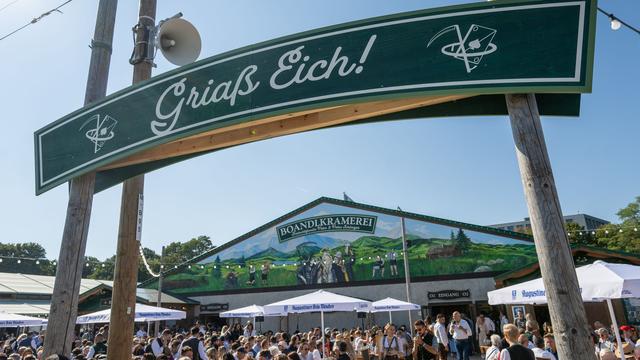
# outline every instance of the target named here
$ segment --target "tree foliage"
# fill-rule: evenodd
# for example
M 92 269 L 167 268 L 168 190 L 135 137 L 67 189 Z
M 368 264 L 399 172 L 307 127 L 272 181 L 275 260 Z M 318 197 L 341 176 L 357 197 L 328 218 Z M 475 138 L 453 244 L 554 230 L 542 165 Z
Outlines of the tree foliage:
M 640 195 L 635 200 L 617 212 L 620 222 L 619 224 L 608 224 L 599 228 L 597 232 L 597 244 L 608 249 L 623 251 L 636 254 L 640 253 Z

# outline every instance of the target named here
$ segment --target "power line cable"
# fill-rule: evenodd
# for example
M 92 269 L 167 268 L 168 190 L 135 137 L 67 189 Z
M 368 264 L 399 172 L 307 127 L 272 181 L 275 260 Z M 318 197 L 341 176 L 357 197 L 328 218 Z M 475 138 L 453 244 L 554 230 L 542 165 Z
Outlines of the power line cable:
M 22 0 L 15 0 L 13 1 L 12 1 L 4 6 L 0 8 L 0 12 L 1 12 L 10 6 Z
M 52 9 L 44 13 L 39 16 L 34 18 L 28 23 L 16 29 L 0 38 L 0 42 L 1 41 L 14 34 L 29 26 L 38 22 L 44 18 L 45 17 L 52 14 L 52 13 L 57 12 L 61 14 L 64 14 L 59 9 L 74 0 L 68 0 L 63 3 L 55 8 Z M 12 4 L 7 5 L 8 6 Z

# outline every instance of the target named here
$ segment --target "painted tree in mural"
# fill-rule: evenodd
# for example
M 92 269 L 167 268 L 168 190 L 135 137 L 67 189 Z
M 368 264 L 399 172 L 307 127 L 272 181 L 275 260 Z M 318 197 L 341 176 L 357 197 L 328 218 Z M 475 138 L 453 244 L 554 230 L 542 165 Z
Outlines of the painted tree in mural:
M 471 239 L 466 235 L 462 229 L 458 229 L 458 232 L 455 238 L 455 242 L 454 242 L 457 248 L 464 251 L 464 250 L 468 250 L 471 244 Z
M 214 267 L 212 271 L 212 276 L 215 278 L 221 278 L 222 274 L 221 269 L 221 261 L 219 256 L 217 256 L 214 262 Z

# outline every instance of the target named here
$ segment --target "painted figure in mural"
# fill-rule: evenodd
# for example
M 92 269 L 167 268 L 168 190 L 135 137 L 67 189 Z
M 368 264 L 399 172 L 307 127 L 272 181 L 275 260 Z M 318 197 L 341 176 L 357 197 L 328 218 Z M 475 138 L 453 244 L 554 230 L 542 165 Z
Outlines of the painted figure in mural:
M 237 275 L 232 269 L 227 275 L 226 277 L 225 288 L 237 288 L 238 286 L 238 280 Z
M 265 261 L 261 266 L 261 281 L 262 285 L 267 285 L 268 281 L 269 267 L 269 263 Z
M 348 242 L 345 246 L 345 272 L 348 279 L 347 281 L 354 281 L 353 267 L 355 264 L 356 258 L 353 250 L 350 246 Z
M 316 273 L 314 270 L 315 265 L 316 265 L 315 261 L 311 258 L 305 259 L 302 257 L 297 269 L 297 280 L 298 284 L 305 285 L 311 284 L 315 283 L 315 277 Z
M 390 267 L 390 275 L 393 276 L 398 276 L 397 263 L 397 254 L 395 251 L 391 251 L 388 255 Z
M 322 254 L 318 279 L 318 283 L 331 283 L 335 282 L 332 270 L 333 260 L 327 249 L 322 250 Z
M 377 255 L 373 264 L 372 280 L 377 278 L 375 277 L 384 278 L 384 268 L 385 262 L 381 256 Z
M 250 265 L 249 266 L 249 280 L 247 281 L 247 285 L 251 285 L 251 286 L 255 285 L 256 281 L 256 269 L 254 265 L 252 264 Z
M 335 282 L 339 282 L 339 283 L 348 281 L 345 271 L 344 272 L 345 266 L 345 261 L 342 256 L 342 253 L 339 251 L 337 251 L 334 260 L 332 264 L 332 271 L 334 279 Z

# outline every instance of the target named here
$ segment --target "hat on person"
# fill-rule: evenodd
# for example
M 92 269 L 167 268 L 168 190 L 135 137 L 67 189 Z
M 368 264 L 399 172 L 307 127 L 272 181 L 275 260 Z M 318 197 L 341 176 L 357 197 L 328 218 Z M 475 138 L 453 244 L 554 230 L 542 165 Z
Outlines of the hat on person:
M 624 343 L 623 347 L 622 347 L 625 359 L 631 359 L 635 358 L 633 353 L 635 348 L 632 344 L 628 343 Z M 620 353 L 619 349 L 616 349 L 615 352 L 616 358 L 620 358 Z
M 603 328 L 598 328 L 600 329 L 595 330 L 596 334 L 601 335 L 604 333 L 609 334 L 609 330 L 605 329 L 607 328 L 601 327 Z
M 623 331 L 631 331 L 633 328 L 630 326 L 628 325 L 624 325 L 620 327 L 620 330 Z

